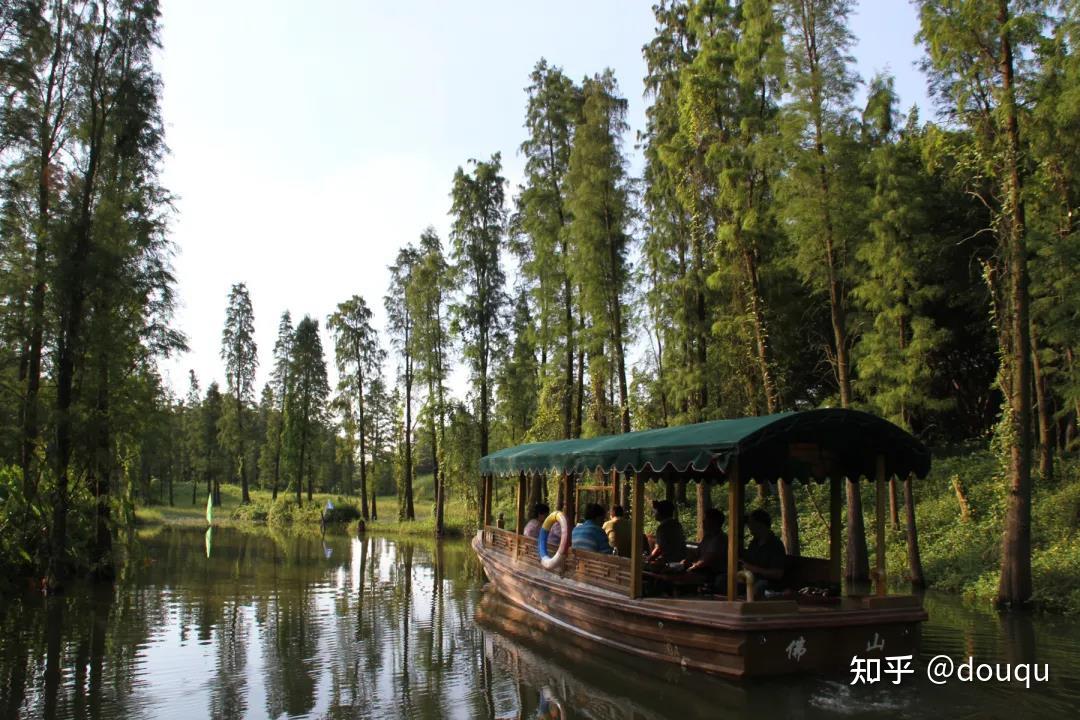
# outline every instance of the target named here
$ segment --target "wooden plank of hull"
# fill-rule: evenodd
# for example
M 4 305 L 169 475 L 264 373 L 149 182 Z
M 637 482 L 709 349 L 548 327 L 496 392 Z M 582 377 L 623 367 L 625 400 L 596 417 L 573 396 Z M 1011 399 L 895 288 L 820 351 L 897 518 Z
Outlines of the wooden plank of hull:
M 799 608 L 792 603 L 777 602 L 754 605 L 793 609 L 789 612 L 749 613 L 740 611 L 747 603 L 664 599 L 629 600 L 623 595 L 547 572 L 527 560 L 517 560 L 515 550 L 485 547 L 482 532 L 472 541 L 487 575 L 498 592 L 517 605 L 560 628 L 605 645 L 647 658 L 732 677 L 771 675 L 848 667 L 852 656 L 871 657 L 887 648 L 890 655 L 912 653 L 918 634 L 918 623 L 925 619 L 925 612 L 919 604 L 871 609 L 853 601 L 845 608 Z

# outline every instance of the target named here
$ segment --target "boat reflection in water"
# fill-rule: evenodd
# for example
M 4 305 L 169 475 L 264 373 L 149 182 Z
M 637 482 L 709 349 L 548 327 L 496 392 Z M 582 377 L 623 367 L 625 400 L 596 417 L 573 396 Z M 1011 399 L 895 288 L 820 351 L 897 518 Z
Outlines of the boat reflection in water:
M 610 649 L 574 634 L 562 632 L 535 615 L 508 602 L 489 586 L 484 589 L 476 611 L 476 621 L 484 632 L 484 650 L 486 658 L 496 670 L 513 678 L 517 688 L 516 709 L 499 708 L 498 718 L 590 718 L 596 720 L 627 718 L 642 720 L 665 718 L 713 718 L 729 714 L 740 717 L 749 710 L 746 687 L 698 673 L 689 673 L 675 666 L 647 662 Z

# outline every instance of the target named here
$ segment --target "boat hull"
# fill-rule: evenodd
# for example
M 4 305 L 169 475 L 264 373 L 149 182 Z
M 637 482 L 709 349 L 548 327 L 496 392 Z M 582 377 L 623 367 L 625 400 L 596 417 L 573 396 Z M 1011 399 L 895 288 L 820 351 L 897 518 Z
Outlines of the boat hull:
M 626 594 L 566 575 L 544 571 L 525 550 L 527 539 L 492 528 L 483 528 L 471 542 L 493 587 L 507 600 L 549 622 L 554 632 L 565 632 L 654 661 L 677 664 L 683 667 L 736 678 L 767 676 L 850 668 L 853 657 L 872 658 L 913 654 L 918 642 L 919 625 L 927 616 L 918 599 L 907 595 L 884 598 L 845 598 L 840 607 L 800 606 L 792 601 L 737 602 L 670 598 L 630 599 Z M 599 568 L 607 561 L 592 553 L 577 553 Z

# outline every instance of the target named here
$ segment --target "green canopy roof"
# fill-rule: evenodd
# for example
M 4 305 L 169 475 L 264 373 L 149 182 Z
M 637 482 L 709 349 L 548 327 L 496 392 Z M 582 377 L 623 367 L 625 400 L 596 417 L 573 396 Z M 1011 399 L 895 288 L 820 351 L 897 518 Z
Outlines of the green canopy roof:
M 526 444 L 501 450 L 480 459 L 481 474 L 508 475 L 522 473 L 609 471 L 641 474 L 648 478 L 699 479 L 724 479 L 734 458 L 739 458 L 739 477 L 765 482 L 780 479 L 822 480 L 828 477 L 874 477 L 877 456 L 884 456 L 887 475 L 926 477 L 930 467 L 930 453 L 916 438 L 890 422 L 859 410 L 823 409 L 716 421 L 593 438 Z

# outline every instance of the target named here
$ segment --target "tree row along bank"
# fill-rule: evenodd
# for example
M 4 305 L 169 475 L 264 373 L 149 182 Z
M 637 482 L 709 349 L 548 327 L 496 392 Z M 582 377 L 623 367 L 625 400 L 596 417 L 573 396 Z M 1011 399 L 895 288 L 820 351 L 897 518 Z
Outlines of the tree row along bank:
M 317 317 L 281 314 L 271 379 L 256 395 L 255 310 L 243 281 L 228 293 L 221 349 L 225 386 L 191 377 L 184 399 L 163 386 L 156 361 L 185 345 L 171 319 L 176 290 L 169 266 L 169 193 L 157 181 L 164 149 L 153 48 L 158 44 L 157 3 L 145 0 L 114 5 L 15 3 L 5 6 L 1 72 L 11 101 L 3 107 L 2 252 L 0 451 L 4 533 L 0 534 L 0 562 L 13 574 L 41 574 L 54 590 L 72 573 L 113 574 L 112 541 L 138 504 L 202 502 L 235 483 L 245 504 L 257 488 L 288 495 L 297 508 L 314 504 L 316 491 L 358 497 L 360 517 L 415 521 L 417 472 L 432 473 L 433 533 L 444 533 L 450 503 L 476 513 L 479 456 L 525 441 L 578 437 L 818 406 L 864 407 L 910 430 L 938 450 L 969 442 L 971 460 L 950 477 L 913 489 L 929 516 L 924 544 L 934 542 L 949 496 L 980 536 L 951 549 L 956 562 L 910 569 L 917 581 L 968 558 L 962 581 L 1009 607 L 1075 592 L 1076 572 L 1044 571 L 1073 540 L 1056 513 L 1072 504 L 1080 395 L 1080 299 L 1077 168 L 1080 17 L 1074 3 L 1035 2 L 919 0 L 920 44 L 941 122 L 925 122 L 916 107 L 902 113 L 888 75 L 871 78 L 859 108 L 847 0 L 661 2 L 656 7 L 656 34 L 645 46 L 647 101 L 643 177 L 629 177 L 625 153 L 627 104 L 610 69 L 576 81 L 545 59 L 535 64 L 524 99 L 525 182 L 508 195 L 499 151 L 465 164 L 452 176 L 448 243 L 428 228 L 396 254 L 384 289 L 358 288 L 326 317 L 341 384 L 330 388 Z M 755 500 L 777 510 L 789 554 L 814 546 L 813 492 L 782 487 Z M 848 485 L 846 575 L 858 581 L 868 576 L 864 489 Z M 458 362 L 470 372 L 465 398 L 449 393 L 446 377 Z M 371 304 L 381 296 L 389 321 L 383 334 L 372 326 Z

